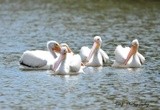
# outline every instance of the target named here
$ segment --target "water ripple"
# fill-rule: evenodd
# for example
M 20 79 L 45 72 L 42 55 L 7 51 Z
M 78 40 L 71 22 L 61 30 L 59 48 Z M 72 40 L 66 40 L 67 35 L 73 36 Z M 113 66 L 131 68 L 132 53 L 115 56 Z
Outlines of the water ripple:
M 0 69 L 1 73 L 0 82 L 0 109 L 47 109 L 89 109 L 87 110 L 99 109 L 159 109 L 160 89 L 160 59 L 159 55 L 160 51 L 160 35 L 159 37 L 160 29 L 160 25 L 159 2 L 143 1 L 132 1 L 128 2 L 118 1 L 103 1 L 105 0 L 96 1 L 82 0 L 77 2 L 76 0 L 62 0 L 58 1 L 54 0 L 43 0 L 33 1 L 23 0 L 25 1 L 17 0 L 7 0 L 1 1 L 0 8 L 0 37 L 1 35 L 0 44 L 1 51 L 0 54 Z M 91 47 L 93 43 L 93 37 L 96 35 L 101 35 L 103 42 L 102 47 L 109 55 L 110 59 L 114 60 L 114 51 L 117 45 L 129 46 L 132 40 L 136 38 L 138 39 L 140 44 L 139 51 L 141 53 L 145 56 L 146 60 L 145 64 L 141 68 L 135 69 L 119 69 L 111 67 L 112 62 L 106 64 L 101 68 L 91 68 L 89 67 L 84 69 L 85 73 L 73 76 L 58 76 L 51 75 L 51 71 L 20 71 L 18 62 L 20 57 L 25 50 L 32 50 L 39 49 L 46 50 L 46 42 L 50 40 L 55 40 L 59 42 L 64 42 L 68 43 L 75 53 L 79 53 L 80 48 L 85 45 Z

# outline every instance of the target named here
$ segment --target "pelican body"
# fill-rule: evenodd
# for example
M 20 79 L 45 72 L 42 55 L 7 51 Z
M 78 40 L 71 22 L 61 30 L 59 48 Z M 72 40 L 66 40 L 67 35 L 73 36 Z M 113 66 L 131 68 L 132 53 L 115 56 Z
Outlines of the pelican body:
M 71 54 L 73 53 L 69 53 L 67 47 L 62 47 L 61 50 L 60 55 L 57 60 L 54 64 L 54 67 L 53 65 L 52 69 L 54 72 L 54 74 L 68 75 L 69 74 L 78 74 L 79 71 L 81 67 L 81 58 L 78 54 L 76 55 Z
M 46 43 L 48 44 L 47 45 L 48 51 L 38 50 L 30 51 L 28 50 L 24 52 L 19 61 L 20 67 L 22 69 L 52 69 L 50 68 L 54 61 L 57 57 L 60 51 L 60 47 L 59 43 L 58 43 L 55 41 L 50 41 Z
M 138 52 L 139 44 L 138 40 L 136 39 L 132 41 L 132 45 L 130 49 L 130 47 L 126 47 L 124 48 L 120 45 L 117 46 L 114 53 L 115 53 L 115 60 L 112 66 L 115 67 L 124 67 L 129 68 L 127 67 L 132 68 L 136 68 L 141 67 L 141 66 L 145 61 L 145 59 L 143 55 Z
M 91 66 L 96 67 L 103 66 L 103 63 L 106 63 L 109 59 L 108 55 L 101 49 L 102 40 L 100 36 L 95 36 L 94 38 L 94 42 L 92 47 L 91 49 L 85 46 L 82 47 L 80 51 L 80 55 L 83 63 L 87 66 Z

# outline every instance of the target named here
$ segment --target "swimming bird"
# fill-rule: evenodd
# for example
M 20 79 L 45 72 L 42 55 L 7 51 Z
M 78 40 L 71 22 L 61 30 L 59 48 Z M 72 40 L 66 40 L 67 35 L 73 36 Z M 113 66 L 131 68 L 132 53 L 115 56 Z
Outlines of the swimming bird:
M 92 47 L 90 50 L 90 48 L 85 46 L 81 47 L 80 51 L 80 55 L 83 63 L 87 66 L 91 66 L 96 67 L 103 66 L 103 63 L 106 63 L 109 59 L 108 54 L 107 56 L 106 52 L 101 49 L 102 40 L 100 36 L 95 36 L 94 38 L 94 42 Z
M 125 68 L 130 67 L 134 67 L 132 68 L 140 67 L 145 61 L 145 59 L 143 55 L 138 52 L 139 44 L 138 40 L 136 39 L 132 41 L 132 45 L 130 49 L 130 47 L 124 47 L 124 48 L 120 45 L 117 46 L 114 53 L 115 53 L 115 60 L 112 66 L 115 67 L 127 67 Z
M 71 64 L 70 62 L 71 72 L 75 72 L 80 71 L 78 70 L 82 67 L 80 66 L 84 66 L 81 60 L 81 58 L 79 54 L 75 54 L 69 46 L 69 45 L 65 43 L 61 43 L 61 47 L 66 47 L 68 52 L 68 57 L 70 58 Z M 81 63 L 81 65 L 78 64 Z M 83 72 L 82 70 L 81 72 Z
M 52 69 L 50 68 L 54 61 L 59 55 L 61 48 L 59 43 L 55 41 L 48 41 L 47 44 L 48 51 L 38 50 L 30 51 L 28 50 L 24 52 L 19 61 L 20 67 L 22 69 Z
M 67 47 L 63 46 L 62 48 L 61 46 L 61 50 L 60 55 L 57 60 L 52 67 L 52 69 L 54 72 L 54 74 L 68 75 L 69 74 L 78 74 L 79 71 L 81 67 L 81 57 L 78 55 L 74 55 L 73 57 L 73 54 L 68 52 L 68 51 Z

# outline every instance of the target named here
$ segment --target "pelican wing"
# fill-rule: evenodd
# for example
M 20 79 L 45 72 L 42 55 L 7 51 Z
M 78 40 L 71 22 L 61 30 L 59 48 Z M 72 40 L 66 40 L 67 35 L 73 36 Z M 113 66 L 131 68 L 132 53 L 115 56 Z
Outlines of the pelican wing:
M 101 49 L 99 50 L 101 51 L 99 51 L 102 56 L 103 61 L 106 63 L 108 60 L 109 62 L 109 57 L 106 53 L 106 52 Z
M 141 54 L 138 52 L 137 54 L 142 65 L 143 63 L 144 65 L 145 59 L 145 57 Z
M 83 46 L 80 50 L 80 54 L 82 62 L 85 62 L 87 58 L 88 57 L 91 50 L 87 47 L 85 46 Z
M 71 62 L 70 61 L 70 66 L 71 72 L 78 72 L 80 70 L 81 66 L 81 59 L 80 55 L 76 54 L 77 55 L 72 55 Z
M 47 60 L 48 58 L 52 58 L 53 60 L 53 56 L 47 51 L 35 50 L 37 51 L 25 51 L 21 57 L 19 62 L 20 62 L 21 65 L 26 66 L 33 68 L 39 68 L 44 66 L 47 65 Z
M 124 63 L 125 59 L 126 59 L 128 54 L 130 50 L 130 48 L 128 47 L 123 48 L 121 45 L 118 45 L 116 48 L 114 54 L 115 52 L 115 58 L 116 62 L 120 64 Z

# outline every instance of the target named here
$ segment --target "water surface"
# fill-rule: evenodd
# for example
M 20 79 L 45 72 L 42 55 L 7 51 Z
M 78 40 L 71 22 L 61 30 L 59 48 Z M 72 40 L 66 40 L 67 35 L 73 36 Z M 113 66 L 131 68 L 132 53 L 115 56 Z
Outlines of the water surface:
M 49 110 L 56 109 L 64 109 L 68 110 L 83 109 L 91 110 L 96 109 L 143 109 L 160 109 L 160 47 L 160 2 L 156 1 L 145 1 L 141 0 L 131 1 L 126 0 L 122 1 L 101 0 L 97 1 L 83 0 L 79 1 L 75 0 L 40 0 L 34 1 L 22 0 L 0 0 L 0 72 L 0 109 L 6 110 L 29 109 L 45 109 Z M 19 69 L 18 61 L 20 57 L 25 50 L 32 50 L 39 49 L 46 50 L 46 42 L 50 40 L 55 40 L 59 42 L 64 42 L 68 43 L 75 53 L 78 53 L 80 48 L 85 45 L 91 47 L 93 42 L 93 37 L 96 35 L 101 35 L 103 42 L 102 47 L 109 55 L 110 59 L 114 60 L 114 51 L 117 45 L 121 44 L 124 46 L 129 46 L 132 40 L 136 38 L 138 39 L 140 44 L 139 51 L 142 54 L 146 57 L 146 62 L 141 68 L 133 69 L 120 69 L 111 67 L 111 63 L 105 65 L 101 68 L 85 68 L 85 74 L 81 74 L 74 76 L 58 76 L 51 75 L 52 71 L 23 71 Z

